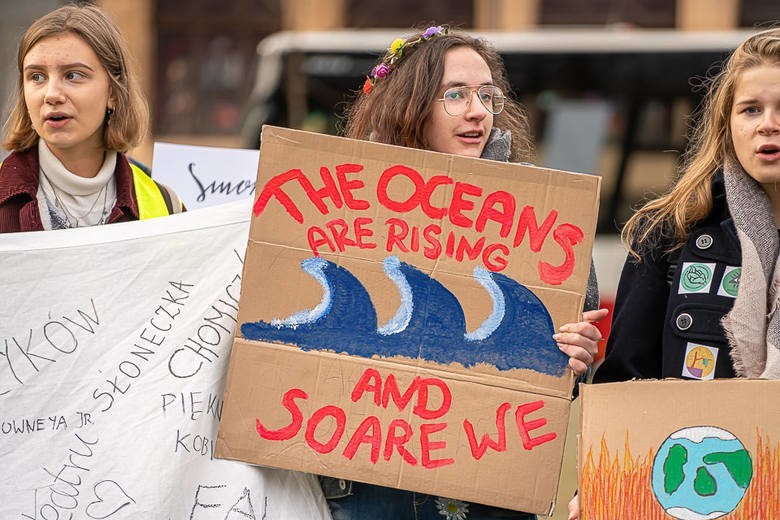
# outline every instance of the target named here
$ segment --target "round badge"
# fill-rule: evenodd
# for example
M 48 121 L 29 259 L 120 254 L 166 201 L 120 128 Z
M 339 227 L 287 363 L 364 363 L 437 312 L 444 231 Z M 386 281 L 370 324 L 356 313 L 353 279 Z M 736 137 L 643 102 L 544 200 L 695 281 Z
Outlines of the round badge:
M 715 353 L 711 350 L 702 346 L 696 346 L 687 353 L 685 361 L 685 367 L 688 373 L 683 375 L 689 375 L 701 379 L 708 379 L 714 370 L 716 365 Z
M 736 268 L 724 274 L 722 283 L 723 291 L 732 297 L 736 297 L 738 292 L 739 284 L 741 273 L 741 268 Z
M 711 281 L 712 275 L 712 270 L 707 264 L 695 263 L 687 266 L 681 274 L 680 282 L 683 289 L 688 292 L 698 292 L 707 287 Z

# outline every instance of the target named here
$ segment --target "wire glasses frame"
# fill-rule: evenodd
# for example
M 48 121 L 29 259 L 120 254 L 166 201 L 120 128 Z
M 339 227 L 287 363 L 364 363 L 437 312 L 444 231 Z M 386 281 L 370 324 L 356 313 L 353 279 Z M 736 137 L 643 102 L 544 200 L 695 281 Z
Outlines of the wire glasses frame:
M 472 94 L 475 90 L 481 103 L 487 111 L 494 115 L 501 113 L 504 109 L 505 99 L 501 90 L 497 87 L 493 85 L 481 85 L 479 86 L 465 86 L 451 87 L 445 91 L 443 97 L 435 100 L 443 103 L 445 111 L 451 116 L 460 116 L 468 110 L 472 100 Z

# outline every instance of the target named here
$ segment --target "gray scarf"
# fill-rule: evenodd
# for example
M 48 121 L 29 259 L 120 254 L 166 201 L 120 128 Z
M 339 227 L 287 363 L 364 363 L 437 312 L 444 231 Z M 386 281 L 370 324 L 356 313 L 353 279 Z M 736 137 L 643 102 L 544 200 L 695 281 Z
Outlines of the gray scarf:
M 742 265 L 738 293 L 731 311 L 723 318 L 722 323 L 732 348 L 731 355 L 736 374 L 741 377 L 754 378 L 780 379 L 780 316 L 777 312 L 778 300 L 778 285 L 777 259 L 780 248 L 778 233 L 768 197 L 760 185 L 744 171 L 738 163 L 728 160 L 724 166 L 724 175 L 727 203 L 735 225 L 742 252 Z
M 511 147 L 512 137 L 510 131 L 503 131 L 497 128 L 493 127 L 481 155 L 481 158 L 505 162 L 508 162 L 511 154 Z

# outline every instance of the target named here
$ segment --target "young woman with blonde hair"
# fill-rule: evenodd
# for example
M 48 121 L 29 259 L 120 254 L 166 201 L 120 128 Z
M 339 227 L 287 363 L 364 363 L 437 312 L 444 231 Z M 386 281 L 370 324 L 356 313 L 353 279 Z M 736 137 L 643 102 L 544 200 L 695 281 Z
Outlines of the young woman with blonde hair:
M 621 277 L 606 359 L 595 375 L 595 382 L 643 378 L 678 377 L 692 378 L 780 376 L 780 320 L 776 315 L 778 275 L 775 270 L 778 253 L 778 228 L 780 224 L 780 29 L 771 29 L 749 37 L 734 51 L 719 74 L 714 76 L 678 182 L 666 195 L 649 202 L 632 217 L 622 232 L 630 253 Z M 690 365 L 687 353 L 692 343 L 706 346 L 710 362 L 705 370 Z
M 124 153 L 142 140 L 148 129 L 148 108 L 137 81 L 129 68 L 129 57 L 117 28 L 98 7 L 67 5 L 35 20 L 21 39 L 18 51 L 18 90 L 6 127 L 5 147 L 13 152 L 0 167 L 0 233 L 79 227 L 156 217 L 182 211 L 181 202 L 171 190 L 151 180 L 142 169 L 128 160 Z
M 667 194 L 646 204 L 629 220 L 622 234 L 630 252 L 621 275 L 605 360 L 593 376 L 596 383 L 639 378 L 666 378 L 705 379 L 743 377 L 780 379 L 780 316 L 777 312 L 780 275 L 778 268 L 780 213 L 780 29 L 775 28 L 752 35 L 739 45 L 717 75 L 713 76 L 678 181 Z M 576 500 L 570 504 L 570 519 L 579 518 L 579 506 Z

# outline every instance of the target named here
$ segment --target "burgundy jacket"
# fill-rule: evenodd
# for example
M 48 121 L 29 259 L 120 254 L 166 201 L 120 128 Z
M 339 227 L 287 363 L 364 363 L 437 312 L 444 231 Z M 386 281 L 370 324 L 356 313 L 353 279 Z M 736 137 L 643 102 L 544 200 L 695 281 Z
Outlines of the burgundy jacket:
M 3 161 L 0 170 L 0 233 L 31 231 L 42 231 L 43 229 L 36 197 L 39 184 L 39 164 L 37 146 L 22 152 L 14 152 Z M 108 219 L 108 223 L 139 220 L 138 207 L 134 192 L 132 172 L 127 158 L 121 152 L 117 157 L 117 162 L 114 174 L 117 194 L 116 202 Z

